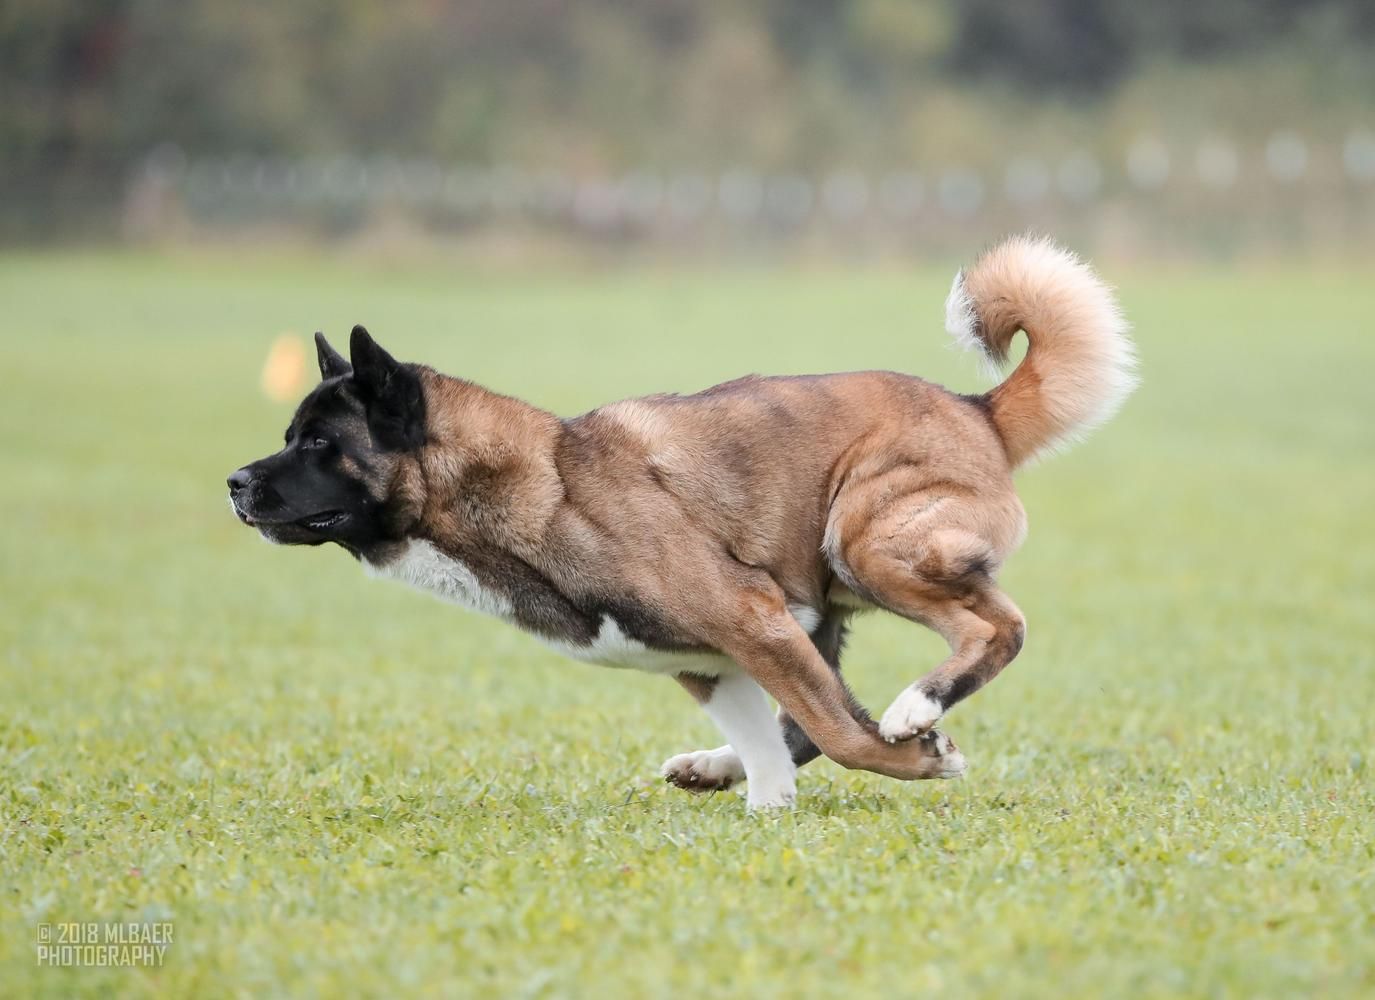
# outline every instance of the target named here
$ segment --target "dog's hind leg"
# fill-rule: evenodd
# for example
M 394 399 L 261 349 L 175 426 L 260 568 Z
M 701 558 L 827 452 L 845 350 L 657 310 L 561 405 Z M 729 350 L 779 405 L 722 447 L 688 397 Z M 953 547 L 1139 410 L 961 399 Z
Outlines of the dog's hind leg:
M 943 663 L 901 693 L 883 715 L 879 724 L 880 735 L 890 742 L 908 740 L 928 732 L 949 708 L 993 679 L 1020 651 L 1025 633 L 1025 620 L 1015 604 L 997 588 L 991 573 L 999 561 L 997 548 L 971 526 L 978 525 L 977 511 L 959 504 L 947 505 L 934 518 L 904 516 L 900 508 L 844 542 L 837 569 L 856 592 L 877 605 L 932 628 L 947 641 L 952 652 Z M 913 501 L 922 509 L 937 513 L 928 501 Z
M 882 716 L 879 726 L 880 734 L 890 742 L 914 738 L 930 730 L 951 707 L 993 679 L 1019 653 L 1025 634 L 1024 620 L 1018 608 L 992 584 L 968 596 L 943 598 L 916 593 L 903 594 L 903 607 L 913 611 L 947 640 L 952 652 L 944 662 L 899 694 Z

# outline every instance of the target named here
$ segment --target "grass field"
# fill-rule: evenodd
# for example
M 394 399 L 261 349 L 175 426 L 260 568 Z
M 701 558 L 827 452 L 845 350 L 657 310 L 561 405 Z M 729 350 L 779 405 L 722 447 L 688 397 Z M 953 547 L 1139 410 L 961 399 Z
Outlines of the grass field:
M 693 798 L 655 779 L 664 757 L 718 742 L 707 719 L 671 681 L 566 662 L 528 637 L 362 574 L 342 550 L 275 550 L 238 525 L 224 505 L 224 475 L 276 446 L 290 411 L 259 394 L 258 366 L 276 333 L 367 324 L 387 347 L 571 415 L 615 396 L 698 387 L 744 372 L 897 367 L 973 389 L 974 366 L 948 349 L 940 322 L 947 270 L 520 276 L 291 261 L 67 255 L 0 257 L 1 580 L 0 996 L 274 995 L 689 996 L 1369 996 L 1375 993 L 1375 395 L 1375 285 L 1366 274 L 1104 270 L 1120 287 L 1143 354 L 1144 390 L 1091 442 L 1020 477 L 1032 534 L 1003 577 L 1031 623 L 1026 651 L 999 681 L 953 713 L 945 725 L 972 762 L 965 780 L 907 785 L 819 762 L 802 772 L 794 814 L 752 817 L 737 794 Z M 41 921 L 173 920 L 174 942 L 162 969 L 38 969 L 34 930 Z M 919 628 L 876 616 L 861 620 L 846 666 L 861 697 L 877 709 L 942 655 L 941 642 Z

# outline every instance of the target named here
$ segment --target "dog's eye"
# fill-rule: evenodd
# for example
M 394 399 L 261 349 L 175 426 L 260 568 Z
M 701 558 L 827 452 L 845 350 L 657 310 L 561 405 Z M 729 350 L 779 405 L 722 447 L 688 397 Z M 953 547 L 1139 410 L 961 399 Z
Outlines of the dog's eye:
M 324 438 L 316 436 L 317 437 L 307 437 L 302 441 L 301 446 L 306 449 L 313 450 L 323 449 L 328 446 L 329 442 Z

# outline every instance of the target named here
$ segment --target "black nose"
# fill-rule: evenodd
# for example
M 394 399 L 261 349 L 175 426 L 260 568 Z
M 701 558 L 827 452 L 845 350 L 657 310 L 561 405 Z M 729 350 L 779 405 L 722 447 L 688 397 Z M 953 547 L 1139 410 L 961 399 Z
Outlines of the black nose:
M 252 479 L 252 473 L 245 467 L 237 470 L 228 477 L 227 482 L 229 488 L 231 492 L 236 492 L 248 486 Z

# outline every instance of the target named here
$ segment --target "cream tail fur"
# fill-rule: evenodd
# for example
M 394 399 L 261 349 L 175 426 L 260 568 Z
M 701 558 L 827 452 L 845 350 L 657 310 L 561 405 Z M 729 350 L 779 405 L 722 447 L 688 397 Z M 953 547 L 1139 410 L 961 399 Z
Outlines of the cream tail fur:
M 970 268 L 957 275 L 946 305 L 946 327 L 961 346 L 976 348 L 997 367 L 1006 361 L 1012 337 L 1024 329 L 1030 343 L 1025 357 L 1009 377 L 989 394 L 993 419 L 1014 467 L 1069 445 L 1112 416 L 1137 385 L 1135 354 L 1125 321 L 1112 294 L 1087 265 L 1047 239 L 1014 236 L 983 255 Z

